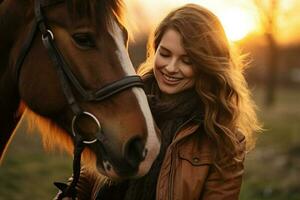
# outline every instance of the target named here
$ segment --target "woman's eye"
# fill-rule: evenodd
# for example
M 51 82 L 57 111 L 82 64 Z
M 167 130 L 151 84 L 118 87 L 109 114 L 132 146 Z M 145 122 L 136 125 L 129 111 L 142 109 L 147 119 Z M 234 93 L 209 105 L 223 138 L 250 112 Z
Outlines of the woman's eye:
M 170 57 L 168 56 L 170 55 L 161 53 L 159 54 L 163 57 Z
M 182 62 L 188 65 L 191 65 L 192 63 L 191 59 L 188 57 L 184 57 L 183 59 L 182 57 Z
M 77 33 L 79 34 L 75 34 L 72 36 L 77 45 L 81 46 L 79 47 L 88 48 L 92 48 L 96 46 L 95 42 L 93 38 L 90 34 L 82 33 Z
M 159 55 L 163 57 L 169 57 L 170 55 L 170 54 L 165 52 L 159 51 Z

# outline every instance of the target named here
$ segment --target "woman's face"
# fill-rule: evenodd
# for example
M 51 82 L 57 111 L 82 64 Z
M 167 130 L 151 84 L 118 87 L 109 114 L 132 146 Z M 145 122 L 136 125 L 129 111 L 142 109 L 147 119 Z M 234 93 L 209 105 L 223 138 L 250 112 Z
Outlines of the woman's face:
M 165 32 L 157 49 L 155 54 L 154 71 L 154 75 L 157 81 L 159 87 L 162 92 L 166 94 L 175 94 L 181 92 L 194 86 L 195 82 L 195 77 L 190 57 L 187 54 L 183 47 L 181 35 L 177 31 L 170 29 Z

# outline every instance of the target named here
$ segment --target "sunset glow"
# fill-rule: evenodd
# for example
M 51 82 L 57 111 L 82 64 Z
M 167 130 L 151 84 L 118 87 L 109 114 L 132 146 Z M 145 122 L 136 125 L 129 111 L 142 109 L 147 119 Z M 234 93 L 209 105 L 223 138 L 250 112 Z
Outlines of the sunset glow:
M 257 28 L 257 24 L 254 18 L 245 11 L 242 10 L 238 8 L 230 8 L 219 14 L 217 14 L 222 23 L 228 38 L 232 41 L 237 41 L 242 39 L 248 34 L 253 31 Z
M 259 19 L 257 7 L 253 3 L 253 1 L 245 0 L 234 1 L 234 0 L 178 0 L 125 0 L 125 1 L 129 7 L 130 23 L 136 24 L 133 33 L 137 38 L 141 34 L 148 34 L 162 19 L 169 12 L 173 9 L 188 3 L 193 3 L 198 4 L 207 8 L 217 15 L 222 23 L 228 38 L 232 41 L 238 41 L 243 39 L 249 34 L 254 32 L 258 35 L 262 35 L 263 31 Z M 281 16 L 278 16 L 278 29 L 283 31 L 279 31 L 276 37 L 282 41 L 289 42 L 296 39 L 300 40 L 299 35 L 300 19 L 298 10 L 300 9 L 300 1 L 296 0 L 285 0 L 280 3 L 280 12 Z

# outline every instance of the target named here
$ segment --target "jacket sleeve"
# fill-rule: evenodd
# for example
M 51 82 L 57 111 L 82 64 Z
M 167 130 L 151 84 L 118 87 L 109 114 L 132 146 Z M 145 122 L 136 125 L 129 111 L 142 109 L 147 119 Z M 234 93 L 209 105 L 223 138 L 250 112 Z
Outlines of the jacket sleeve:
M 128 185 L 127 181 L 113 181 L 106 177 L 98 173 L 93 173 L 88 170 L 82 167 L 80 177 L 76 187 L 77 189 L 77 194 L 78 200 L 94 200 L 98 199 L 105 200 L 118 200 L 122 199 L 127 189 L 127 185 Z M 71 183 L 72 179 L 71 177 L 69 183 Z
M 236 158 L 237 164 L 231 161 L 222 162 L 218 167 L 212 166 L 208 174 L 203 190 L 200 200 L 238 200 L 241 186 L 242 182 L 242 177 L 244 172 L 244 168 L 245 146 L 245 138 L 243 137 L 238 148 L 238 153 Z M 221 172 L 218 168 L 222 169 Z
M 123 198 L 128 187 L 128 181 L 113 181 L 97 172 L 92 172 L 84 167 L 82 167 L 80 173 L 80 177 L 78 181 L 76 186 L 77 192 L 77 196 L 76 200 L 94 200 L 98 199 L 105 200 L 119 200 Z M 73 177 L 69 177 L 68 184 L 71 184 Z M 70 198 L 63 198 L 63 200 L 73 200 Z M 54 199 L 55 200 L 56 200 L 60 192 L 59 192 Z
M 80 177 L 76 186 L 77 192 L 77 199 L 80 200 L 92 200 L 96 199 L 99 188 L 107 182 L 107 178 L 98 174 L 93 173 L 84 167 L 82 167 L 80 173 Z M 68 184 L 71 184 L 73 177 L 70 177 L 68 180 Z M 58 196 L 60 192 L 59 192 L 54 199 L 54 200 L 57 199 Z M 64 198 L 64 200 L 71 200 L 71 198 Z
M 107 182 L 109 180 L 104 176 L 103 176 L 98 173 L 93 173 L 85 168 L 83 167 L 82 167 L 79 180 L 76 187 L 77 191 L 77 195 L 79 200 L 91 199 L 96 199 L 99 188 Z M 71 177 L 69 183 L 71 183 L 72 178 Z

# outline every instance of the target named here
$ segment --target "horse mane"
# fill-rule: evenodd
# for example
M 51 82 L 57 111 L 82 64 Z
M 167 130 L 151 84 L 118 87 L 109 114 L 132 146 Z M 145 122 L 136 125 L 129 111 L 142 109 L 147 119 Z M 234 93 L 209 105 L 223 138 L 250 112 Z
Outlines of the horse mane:
M 41 134 L 43 146 L 46 151 L 52 151 L 54 150 L 65 151 L 70 154 L 73 155 L 74 146 L 71 138 L 69 134 L 57 125 L 51 120 L 36 113 L 31 110 L 25 104 L 24 106 L 25 110 L 24 113 L 26 121 L 28 125 L 28 132 L 31 133 L 37 132 Z M 91 171 L 96 171 L 96 157 L 94 153 L 89 149 L 85 148 L 82 155 L 82 159 L 85 167 Z
M 123 0 L 66 0 L 68 10 L 72 19 L 75 20 L 86 18 L 90 20 L 93 23 L 94 27 L 99 27 L 99 30 L 108 29 L 111 27 L 111 19 L 116 18 L 120 24 L 125 25 L 124 14 L 124 4 Z M 11 14 L 11 12 L 9 12 L 2 6 L 0 10 L 0 27 L 2 27 L 10 24 L 8 19 L 7 21 L 5 16 Z M 20 7 L 27 5 L 27 6 L 34 3 L 34 0 L 25 0 L 23 1 L 19 1 L 18 4 L 25 4 Z M 25 15 L 25 13 L 17 13 L 20 14 Z
M 114 17 L 123 25 L 125 24 L 124 21 L 124 17 L 123 13 L 124 9 L 124 5 L 123 0 L 67 0 L 67 4 L 69 11 L 70 14 L 71 12 L 71 16 L 74 20 L 84 18 L 88 18 L 93 24 L 94 22 L 95 27 L 104 28 L 110 28 L 111 26 L 111 21 L 110 19 Z

